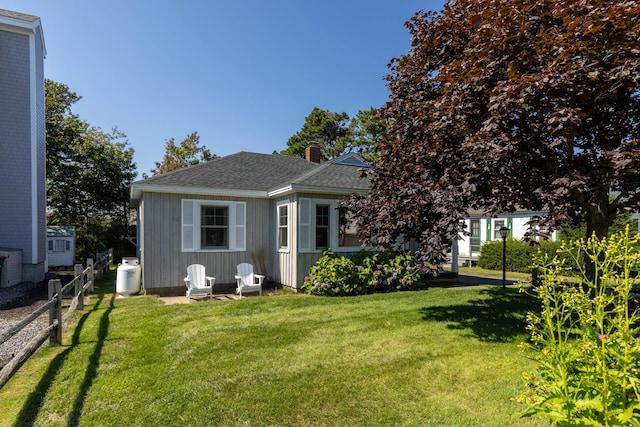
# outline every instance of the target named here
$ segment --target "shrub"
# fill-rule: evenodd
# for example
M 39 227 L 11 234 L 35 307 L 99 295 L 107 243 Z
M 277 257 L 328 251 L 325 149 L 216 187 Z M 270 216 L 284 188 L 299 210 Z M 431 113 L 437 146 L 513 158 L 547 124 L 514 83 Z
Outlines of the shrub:
M 634 281 L 633 274 L 640 266 L 639 236 L 630 237 L 628 231 L 599 241 L 595 238 L 565 244 L 557 251 L 564 256 L 552 258 L 542 253 L 536 255 L 534 264 L 541 274 L 541 285 L 534 289 L 542 305 L 541 313 L 529 314 L 528 320 L 532 347 L 536 352 L 537 372 L 526 376 L 527 390 L 519 399 L 531 405 L 521 416 L 538 416 L 549 420 L 552 425 L 583 425 L 604 426 L 640 424 L 640 345 L 638 338 L 640 316 L 636 308 L 630 304 L 630 291 Z M 588 257 L 595 265 L 597 281 L 593 282 L 586 277 L 581 268 L 583 256 Z M 581 271 L 578 285 L 563 282 L 568 270 Z
M 325 251 L 323 255 L 311 269 L 303 285 L 303 290 L 309 294 L 329 296 L 345 296 L 376 292 L 384 292 L 415 289 L 419 276 L 418 272 L 411 266 L 412 260 L 410 255 L 403 254 L 397 255 L 390 251 L 379 253 L 374 253 L 363 251 L 349 258 L 338 256 L 330 251 Z
M 506 241 L 507 270 L 512 271 L 530 273 L 534 257 L 539 248 L 542 253 L 548 254 L 551 259 L 556 255 L 557 251 L 560 246 L 560 242 L 542 241 L 539 246 L 532 246 L 518 240 L 512 239 Z M 481 248 L 481 253 L 478 262 L 478 266 L 487 269 L 498 270 L 502 270 L 503 245 L 503 241 L 492 241 L 484 244 Z
M 336 256 L 333 252 L 326 250 L 323 255 L 310 270 L 310 275 L 306 277 L 302 288 L 308 293 L 316 295 L 353 295 L 365 293 L 365 289 L 362 285 L 355 263 L 346 257 Z
M 360 275 L 368 287 L 370 292 L 384 292 L 414 289 L 419 278 L 419 274 L 411 265 L 412 260 L 411 256 L 407 254 L 395 255 L 391 252 L 385 252 L 372 254 L 368 257 L 363 259 L 359 268 Z

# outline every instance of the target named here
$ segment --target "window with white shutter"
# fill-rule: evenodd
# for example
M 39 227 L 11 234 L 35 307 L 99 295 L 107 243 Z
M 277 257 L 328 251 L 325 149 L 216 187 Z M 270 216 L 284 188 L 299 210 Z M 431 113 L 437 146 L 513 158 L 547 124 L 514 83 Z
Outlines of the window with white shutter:
M 182 200 L 182 248 L 183 252 L 206 251 L 246 251 L 246 203 L 208 200 Z
M 299 238 L 299 252 L 311 251 L 311 200 L 302 198 L 299 201 L 299 228 L 298 232 Z

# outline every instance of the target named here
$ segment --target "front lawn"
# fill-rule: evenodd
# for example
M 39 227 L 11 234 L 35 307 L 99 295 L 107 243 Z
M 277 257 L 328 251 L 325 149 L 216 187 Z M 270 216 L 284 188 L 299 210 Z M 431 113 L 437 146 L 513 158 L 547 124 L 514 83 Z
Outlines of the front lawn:
M 71 426 L 82 425 L 171 426 L 519 426 L 546 425 L 542 421 L 516 418 L 510 415 L 525 408 L 510 399 L 522 391 L 521 373 L 534 367 L 517 346 L 526 339 L 524 315 L 536 302 L 512 289 L 489 287 L 469 289 L 430 289 L 423 291 L 336 298 L 291 295 L 247 298 L 240 301 L 206 302 L 167 306 L 154 297 L 116 298 L 110 293 L 95 294 L 73 328 L 65 337 L 64 346 L 44 348 L 22 368 L 0 392 L 0 426 Z

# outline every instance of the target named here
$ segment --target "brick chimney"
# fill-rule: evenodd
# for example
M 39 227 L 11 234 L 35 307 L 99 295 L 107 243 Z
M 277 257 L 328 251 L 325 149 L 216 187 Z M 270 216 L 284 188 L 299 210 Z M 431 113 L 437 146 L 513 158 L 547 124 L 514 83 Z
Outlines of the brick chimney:
M 316 143 L 312 143 L 306 148 L 305 155 L 306 160 L 312 162 L 316 163 L 320 163 L 321 161 L 321 150 L 318 144 Z

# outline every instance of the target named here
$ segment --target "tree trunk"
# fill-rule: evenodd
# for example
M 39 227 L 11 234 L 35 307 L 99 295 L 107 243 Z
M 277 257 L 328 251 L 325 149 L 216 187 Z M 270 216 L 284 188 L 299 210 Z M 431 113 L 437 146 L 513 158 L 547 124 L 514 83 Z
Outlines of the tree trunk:
M 587 207 L 586 224 L 586 238 L 589 239 L 595 236 L 599 240 L 607 237 L 609 228 L 615 219 L 617 210 L 615 207 L 609 204 L 608 195 L 603 195 L 600 199 L 607 198 L 594 206 Z M 595 263 L 585 256 L 585 272 L 588 280 L 596 283 L 598 279 L 596 270 Z

